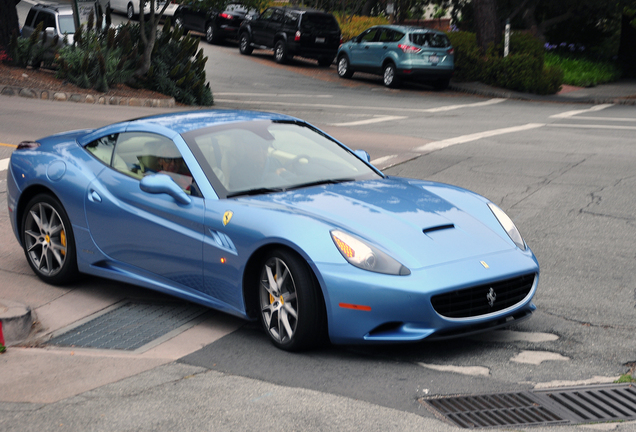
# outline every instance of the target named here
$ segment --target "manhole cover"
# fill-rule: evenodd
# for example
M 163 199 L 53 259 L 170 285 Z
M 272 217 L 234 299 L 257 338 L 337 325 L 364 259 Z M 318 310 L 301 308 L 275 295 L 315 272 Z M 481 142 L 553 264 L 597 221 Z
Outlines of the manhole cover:
M 584 423 L 595 422 L 636 420 L 636 389 L 631 384 L 626 385 L 605 385 L 531 391 L 472 396 L 462 396 L 421 399 L 421 403 L 440 413 L 450 421 L 463 428 L 482 428 L 525 425 L 529 426 Z
M 182 331 L 195 324 L 197 318 L 206 313 L 210 309 L 198 305 L 176 302 L 170 303 L 144 302 L 128 300 L 86 322 L 65 331 L 49 340 L 47 344 L 51 345 L 84 348 L 92 348 L 134 351 L 178 329 Z

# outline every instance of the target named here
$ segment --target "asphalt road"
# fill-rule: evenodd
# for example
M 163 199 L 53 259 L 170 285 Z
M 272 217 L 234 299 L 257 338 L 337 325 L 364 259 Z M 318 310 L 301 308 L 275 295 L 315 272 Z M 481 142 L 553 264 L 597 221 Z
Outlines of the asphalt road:
M 488 99 L 451 92 L 438 93 L 416 84 L 397 90 L 385 90 L 376 78 L 364 77 L 346 81 L 338 79 L 334 69 L 320 70 L 314 63 L 298 61 L 289 66 L 277 66 L 267 52 L 241 57 L 235 44 L 211 46 L 201 42 L 208 59 L 207 70 L 217 107 L 278 111 L 302 118 L 324 129 L 353 148 L 365 148 L 386 173 L 445 182 L 469 188 L 493 200 L 512 217 L 541 264 L 541 279 L 535 300 L 538 310 L 532 318 L 507 331 L 443 342 L 381 347 L 330 347 L 310 353 L 288 354 L 274 349 L 259 330 L 250 324 L 179 361 L 180 367 L 216 371 L 226 376 L 247 377 L 260 385 L 275 384 L 285 391 L 306 389 L 393 409 L 427 418 L 434 417 L 417 402 L 418 397 L 508 391 L 560 384 L 612 381 L 636 363 L 636 288 L 635 215 L 636 112 L 633 107 L 577 105 Z M 3 97 L 0 106 L 0 143 L 9 145 L 68 129 L 100 126 L 118 120 L 162 111 L 157 109 L 81 105 Z M 1 239 L 10 239 L 7 216 L 0 215 Z M 1 268 L 4 283 L 19 285 L 11 272 Z M 4 173 L 0 172 L 0 201 L 6 206 Z M 0 145 L 0 162 L 9 156 L 12 147 Z

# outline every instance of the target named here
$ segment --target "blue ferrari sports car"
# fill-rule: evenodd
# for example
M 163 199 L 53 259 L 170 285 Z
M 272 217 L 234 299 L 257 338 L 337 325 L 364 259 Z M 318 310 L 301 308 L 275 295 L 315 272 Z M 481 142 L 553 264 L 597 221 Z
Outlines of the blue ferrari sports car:
M 305 349 L 327 340 L 340 344 L 407 342 L 459 336 L 500 327 L 528 318 L 536 308 L 532 302 L 538 283 L 539 265 L 510 218 L 497 205 L 465 189 L 435 182 L 387 176 L 371 165 L 366 151 L 353 151 L 305 121 L 284 115 L 257 112 L 212 110 L 165 114 L 127 121 L 94 130 L 79 130 L 21 143 L 11 156 L 7 182 L 8 208 L 12 227 L 33 271 L 48 284 L 65 284 L 83 273 L 143 286 L 250 320 L 259 319 L 273 344 L 285 350 Z

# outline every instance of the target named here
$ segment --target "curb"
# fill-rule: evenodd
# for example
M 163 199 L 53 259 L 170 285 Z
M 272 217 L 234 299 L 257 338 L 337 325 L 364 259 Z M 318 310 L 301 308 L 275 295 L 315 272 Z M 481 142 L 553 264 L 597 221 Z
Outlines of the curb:
M 601 96 L 584 96 L 580 97 L 572 96 L 550 95 L 538 95 L 526 93 L 522 93 L 504 89 L 489 86 L 479 82 L 451 82 L 449 86 L 451 90 L 465 93 L 493 98 L 515 99 L 519 100 L 543 102 L 573 103 L 590 104 L 606 104 L 629 105 L 636 105 L 636 98 L 628 98 Z
M 176 103 L 174 98 L 157 99 L 113 96 L 96 95 L 88 93 L 78 93 L 54 91 L 37 89 L 24 88 L 7 85 L 0 85 L 0 94 L 8 96 L 17 96 L 25 98 L 58 101 L 67 101 L 81 103 L 108 105 L 117 105 L 147 107 L 170 108 L 175 107 Z
M 5 341 L 5 346 L 9 346 L 18 344 L 26 339 L 30 334 L 33 322 L 33 315 L 30 307 L 12 301 L 0 299 L 0 320 Z

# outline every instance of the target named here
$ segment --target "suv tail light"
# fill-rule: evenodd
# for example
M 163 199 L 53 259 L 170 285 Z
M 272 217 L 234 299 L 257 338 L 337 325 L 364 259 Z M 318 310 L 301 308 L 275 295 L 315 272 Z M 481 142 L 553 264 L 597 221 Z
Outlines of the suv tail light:
M 422 51 L 420 48 L 414 46 L 403 44 L 398 44 L 398 48 L 400 48 L 404 53 L 411 54 L 416 54 Z
M 448 49 L 447 52 L 450 55 L 454 55 L 454 47 L 452 47 Z
M 221 18 L 228 19 L 232 19 L 232 16 L 231 15 L 224 12 L 219 15 Z
M 296 31 L 294 39 L 295 42 L 299 42 L 301 38 L 301 33 L 300 31 Z

